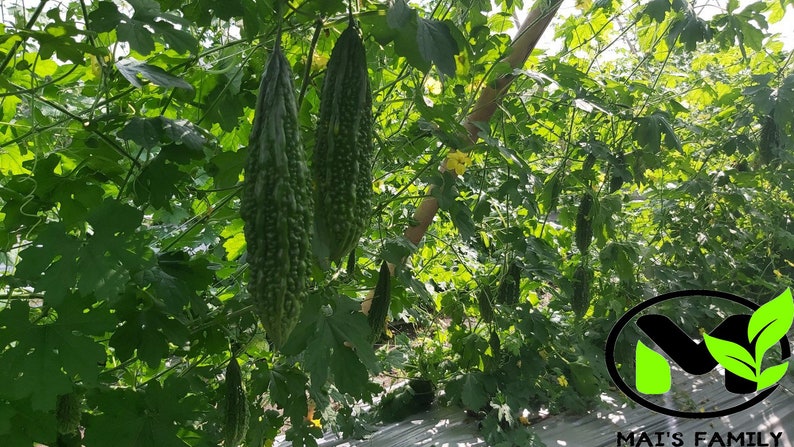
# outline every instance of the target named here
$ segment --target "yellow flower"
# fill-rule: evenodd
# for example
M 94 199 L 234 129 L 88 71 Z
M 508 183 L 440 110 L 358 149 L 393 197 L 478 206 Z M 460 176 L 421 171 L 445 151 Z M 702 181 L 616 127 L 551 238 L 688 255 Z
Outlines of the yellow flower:
M 567 378 L 563 375 L 560 375 L 562 376 L 557 377 L 557 381 L 561 387 L 566 387 L 568 386 L 568 382 Z
M 435 78 L 429 77 L 426 82 L 425 85 L 429 94 L 434 95 L 438 95 L 442 93 L 442 84 L 437 80 Z
M 311 67 L 312 71 L 319 71 L 325 68 L 328 62 L 329 56 L 321 55 L 315 52 L 312 57 Z
M 465 171 L 467 167 L 471 165 L 472 161 L 466 153 L 459 151 L 450 151 L 447 156 L 446 163 L 446 167 L 448 170 L 452 170 L 458 175 L 462 175 Z

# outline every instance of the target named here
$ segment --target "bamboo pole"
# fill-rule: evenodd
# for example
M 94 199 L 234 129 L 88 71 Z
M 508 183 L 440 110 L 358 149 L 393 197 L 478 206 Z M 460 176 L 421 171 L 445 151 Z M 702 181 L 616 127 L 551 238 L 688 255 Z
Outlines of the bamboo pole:
M 510 46 L 512 50 L 509 55 L 499 62 L 507 62 L 513 70 L 523 68 L 526 61 L 560 7 L 562 0 L 537 0 L 520 27 Z M 492 117 L 505 93 L 516 76 L 511 73 L 498 78 L 493 84 L 484 86 L 474 106 L 465 119 L 463 125 L 467 132 L 468 141 L 473 145 L 479 140 L 479 130 L 478 123 L 487 123 Z M 413 217 L 415 224 L 407 227 L 404 232 L 404 237 L 417 247 L 432 223 L 439 209 L 438 200 L 429 193 L 422 201 L 416 210 Z M 366 300 L 362 301 L 362 312 L 368 314 L 374 290 L 371 290 Z M 389 270 L 393 276 L 396 266 L 389 262 Z M 447 170 L 443 161 L 439 168 L 442 173 Z

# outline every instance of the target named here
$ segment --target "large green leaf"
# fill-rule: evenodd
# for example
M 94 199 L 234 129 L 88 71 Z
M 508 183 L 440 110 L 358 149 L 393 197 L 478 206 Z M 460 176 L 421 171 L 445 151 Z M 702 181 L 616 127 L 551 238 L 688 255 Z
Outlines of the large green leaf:
M 418 18 L 417 27 L 417 40 L 419 51 L 424 59 L 435 64 L 441 73 L 454 78 L 456 72 L 455 57 L 459 52 L 457 44 L 450 31 L 446 22 Z
M 194 88 L 191 85 L 182 79 L 168 73 L 161 68 L 150 64 L 133 59 L 129 58 L 116 61 L 116 66 L 120 73 L 133 85 L 139 88 L 144 87 L 138 76 L 139 75 L 157 85 L 162 87 L 171 88 L 179 88 L 191 90 Z

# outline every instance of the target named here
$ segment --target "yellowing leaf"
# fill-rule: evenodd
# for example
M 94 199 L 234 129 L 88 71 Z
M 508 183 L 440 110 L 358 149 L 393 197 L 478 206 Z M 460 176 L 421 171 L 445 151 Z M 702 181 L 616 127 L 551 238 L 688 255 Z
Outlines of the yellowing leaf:
M 312 54 L 312 65 L 311 67 L 312 71 L 319 71 L 325 68 L 329 60 L 329 56 L 316 53 Z
M 232 238 L 228 239 L 224 242 L 223 246 L 227 253 L 227 259 L 232 260 L 237 258 L 241 255 L 244 250 L 246 246 L 244 235 L 241 231 L 240 233 L 235 234 Z

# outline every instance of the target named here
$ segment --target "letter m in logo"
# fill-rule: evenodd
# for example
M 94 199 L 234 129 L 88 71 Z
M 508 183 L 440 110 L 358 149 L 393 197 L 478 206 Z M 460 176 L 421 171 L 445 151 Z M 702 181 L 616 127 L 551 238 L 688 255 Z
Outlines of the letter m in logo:
M 686 372 L 695 375 L 701 375 L 710 372 L 718 365 L 718 361 L 712 356 L 704 342 L 693 340 L 669 318 L 663 315 L 649 314 L 638 318 L 636 324 L 663 352 Z M 636 381 L 637 390 L 644 394 L 663 394 L 671 389 L 670 366 L 663 357 L 638 341 Z M 749 352 L 753 352 L 755 341 L 748 341 L 746 335 L 751 316 L 738 314 L 728 317 L 708 334 L 712 336 L 738 344 Z M 725 374 L 725 386 L 728 391 L 738 394 L 752 393 L 756 391 L 756 383 L 738 376 L 726 369 Z

